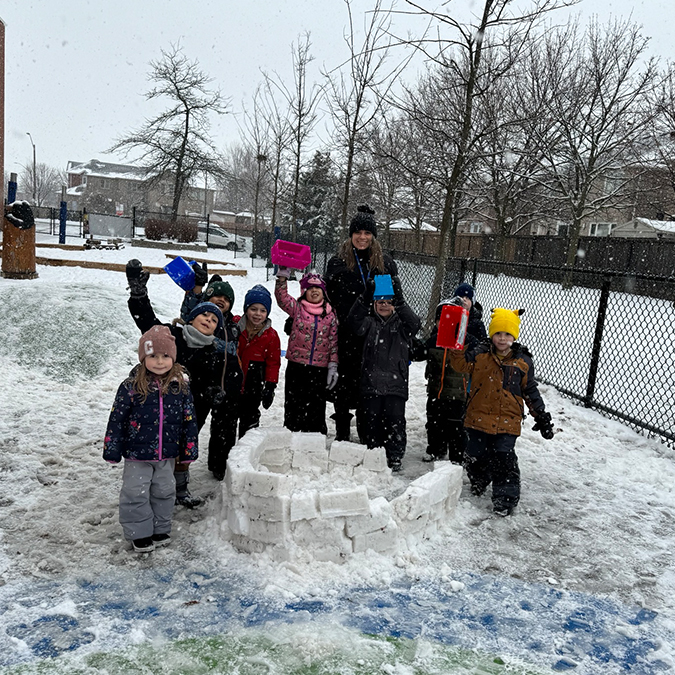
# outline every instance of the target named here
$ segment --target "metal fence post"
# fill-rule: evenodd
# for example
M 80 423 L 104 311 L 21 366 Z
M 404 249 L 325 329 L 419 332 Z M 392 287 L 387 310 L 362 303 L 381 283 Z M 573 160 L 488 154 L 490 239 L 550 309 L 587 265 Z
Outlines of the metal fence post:
M 592 405 L 597 376 L 602 339 L 611 285 L 611 277 L 606 277 L 602 286 L 597 316 L 595 333 L 592 351 L 586 395 L 584 399 L 584 403 L 585 407 L 591 407 Z
M 136 235 L 136 206 L 132 206 L 132 230 L 131 235 L 132 239 L 134 239 Z
M 466 273 L 467 265 L 467 259 L 463 258 L 462 258 L 460 262 L 460 267 L 458 285 L 462 283 L 464 283 Z
M 470 284 L 475 288 L 476 286 L 477 277 L 478 271 L 478 258 L 474 258 L 473 263 L 472 283 Z

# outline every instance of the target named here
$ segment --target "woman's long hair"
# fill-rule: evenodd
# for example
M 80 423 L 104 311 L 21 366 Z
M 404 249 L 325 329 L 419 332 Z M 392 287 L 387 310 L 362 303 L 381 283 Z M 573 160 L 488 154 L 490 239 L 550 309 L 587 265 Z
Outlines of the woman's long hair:
M 370 247 L 370 255 L 369 260 L 370 268 L 381 274 L 385 274 L 384 256 L 382 248 L 376 238 L 373 238 Z M 338 252 L 338 256 L 343 259 L 350 271 L 354 271 L 356 267 L 356 257 L 354 253 L 354 247 L 350 237 L 342 243 Z
M 162 395 L 166 395 L 169 391 L 172 384 L 176 382 L 180 392 L 185 393 L 188 391 L 188 381 L 185 376 L 186 372 L 183 366 L 175 362 L 170 371 L 160 376 L 150 372 L 142 361 L 134 376 L 133 383 L 134 391 L 141 396 L 141 402 L 145 403 L 148 395 L 154 385 L 158 387 Z

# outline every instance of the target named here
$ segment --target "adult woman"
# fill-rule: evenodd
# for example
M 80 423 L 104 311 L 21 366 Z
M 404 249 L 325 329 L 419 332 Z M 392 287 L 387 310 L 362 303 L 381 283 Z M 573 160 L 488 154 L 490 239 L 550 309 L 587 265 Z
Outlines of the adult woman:
M 367 279 L 382 274 L 397 275 L 397 266 L 393 259 L 383 251 L 377 239 L 377 231 L 374 210 L 367 205 L 360 205 L 350 223 L 348 239 L 343 242 L 337 254 L 328 263 L 326 275 L 327 294 L 339 320 L 338 337 L 338 382 L 333 392 L 335 413 L 332 417 L 336 424 L 336 440 L 349 440 L 352 415 L 349 409 L 356 409 L 357 432 L 362 439 L 363 412 L 360 402 L 359 387 L 364 338 L 358 335 L 348 326 L 347 317 L 354 302 L 365 291 Z

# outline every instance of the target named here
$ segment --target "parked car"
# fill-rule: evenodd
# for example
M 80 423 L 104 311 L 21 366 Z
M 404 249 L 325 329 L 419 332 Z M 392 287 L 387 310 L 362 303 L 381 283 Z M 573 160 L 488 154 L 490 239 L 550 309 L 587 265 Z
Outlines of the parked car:
M 208 223 L 208 246 L 221 247 L 234 251 L 242 251 L 246 249 L 246 238 L 232 234 L 221 228 L 220 226 Z M 203 221 L 198 223 L 198 241 L 207 241 L 207 223 Z

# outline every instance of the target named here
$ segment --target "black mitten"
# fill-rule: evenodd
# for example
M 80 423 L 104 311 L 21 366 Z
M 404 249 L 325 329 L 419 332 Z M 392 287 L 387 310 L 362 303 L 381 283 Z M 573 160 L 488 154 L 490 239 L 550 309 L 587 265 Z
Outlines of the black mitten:
M 276 383 L 266 382 L 263 389 L 262 398 L 262 404 L 264 409 L 269 409 L 273 403 L 275 392 L 276 387 Z
M 373 303 L 374 297 L 375 287 L 376 287 L 374 279 L 368 278 L 365 283 L 365 289 L 362 295 L 363 302 L 367 307 Z
M 144 270 L 141 262 L 136 259 L 131 259 L 126 266 L 126 274 L 131 297 L 136 297 L 138 298 L 147 296 L 147 282 L 149 278 L 149 272 Z
M 202 267 L 199 263 L 195 262 L 192 266 L 195 274 L 195 286 L 203 287 L 207 284 L 208 280 L 208 275 L 207 264 L 208 263 L 204 262 Z
M 6 213 L 5 218 L 16 227 L 20 229 L 29 229 L 34 226 L 34 216 L 30 205 L 25 200 L 20 202 L 14 202 Z
M 554 437 L 554 432 L 550 413 L 546 412 L 542 412 L 537 415 L 533 429 L 533 430 L 538 431 L 544 439 L 549 440 Z

